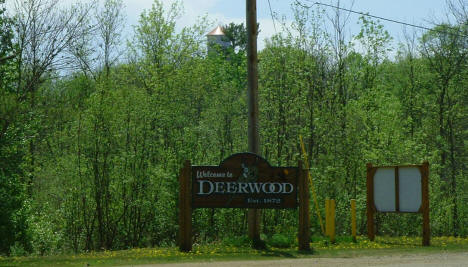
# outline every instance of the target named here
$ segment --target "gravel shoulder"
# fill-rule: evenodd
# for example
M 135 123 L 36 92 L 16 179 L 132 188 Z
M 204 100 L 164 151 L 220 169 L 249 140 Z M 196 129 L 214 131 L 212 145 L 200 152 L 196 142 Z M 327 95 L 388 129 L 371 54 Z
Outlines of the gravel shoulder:
M 258 260 L 254 261 L 250 260 L 242 261 L 224 261 L 208 262 L 186 263 L 162 264 L 138 265 L 134 265 L 131 267 L 158 267 L 162 266 L 169 267 L 212 267 L 216 266 L 225 267 L 252 266 L 256 267 L 265 266 L 271 267 L 296 266 L 312 266 L 316 267 L 349 266 L 413 266 L 417 267 L 436 266 L 456 267 L 460 266 L 468 267 L 468 252 L 441 252 L 443 253 L 419 254 L 395 254 L 383 256 L 367 256 L 351 258 L 310 258 L 292 259 L 270 260 Z

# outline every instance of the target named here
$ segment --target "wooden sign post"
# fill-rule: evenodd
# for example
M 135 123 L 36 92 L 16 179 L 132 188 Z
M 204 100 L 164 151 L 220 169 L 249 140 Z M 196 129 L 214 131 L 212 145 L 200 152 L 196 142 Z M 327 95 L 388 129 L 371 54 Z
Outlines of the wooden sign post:
M 309 240 L 310 232 L 309 199 L 310 199 L 308 183 L 308 179 L 306 178 L 306 174 L 302 167 L 302 163 L 303 162 L 299 161 L 298 166 L 300 174 L 299 177 L 299 227 L 298 236 L 299 250 L 307 251 L 310 250 L 310 238 Z
M 422 177 L 422 212 L 421 210 L 423 217 L 423 226 L 422 232 L 423 230 L 423 246 L 430 246 L 430 225 L 429 210 L 430 212 L 429 205 L 429 164 L 426 160 L 421 167 Z
M 367 165 L 367 221 L 368 237 L 372 242 L 375 238 L 374 215 L 377 212 L 414 213 L 421 213 L 423 218 L 422 231 L 422 242 L 423 246 L 430 246 L 430 240 L 429 203 L 429 163 L 425 162 L 421 165 L 380 166 L 375 168 L 369 162 Z
M 273 167 L 264 159 L 254 153 L 239 153 L 226 158 L 219 166 L 191 166 L 190 161 L 186 161 L 180 173 L 179 181 L 180 185 L 179 196 L 179 245 L 181 251 L 190 251 L 192 246 L 191 235 L 191 216 L 192 208 L 251 208 L 255 209 L 264 208 L 299 208 L 299 226 L 298 237 L 300 250 L 309 250 L 310 231 L 309 210 L 309 198 L 308 181 L 302 168 L 302 162 L 298 161 L 298 167 Z
M 186 160 L 184 164 L 184 167 L 181 169 L 179 179 L 180 188 L 179 193 L 179 244 L 180 250 L 186 252 L 191 251 L 192 247 L 192 242 L 191 238 L 192 232 L 192 220 L 191 216 L 192 210 L 190 183 L 191 171 L 191 166 L 190 161 Z
M 369 240 L 374 241 L 375 237 L 374 222 L 374 212 L 375 208 L 373 202 L 374 204 L 374 192 L 373 177 L 375 173 L 375 169 L 372 168 L 372 164 L 371 163 L 367 163 L 367 184 L 366 182 L 367 188 L 367 224 L 368 236 Z

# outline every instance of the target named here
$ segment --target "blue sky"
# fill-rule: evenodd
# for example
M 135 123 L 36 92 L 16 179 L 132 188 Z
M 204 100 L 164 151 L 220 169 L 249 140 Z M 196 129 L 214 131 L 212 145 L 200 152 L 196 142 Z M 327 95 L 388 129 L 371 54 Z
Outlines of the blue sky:
M 418 25 L 428 27 L 433 27 L 432 21 L 440 21 L 445 18 L 446 10 L 446 0 L 341 0 L 341 6 L 352 9 L 356 11 L 367 12 L 373 15 L 399 20 Z M 213 28 L 217 24 L 227 24 L 231 22 L 240 23 L 245 21 L 245 0 L 181 0 L 184 6 L 185 12 L 178 22 L 178 27 L 180 28 L 194 24 L 199 16 L 207 15 L 214 23 Z M 138 23 L 139 16 L 143 10 L 150 9 L 154 0 L 123 0 L 125 7 L 127 26 L 125 36 L 130 39 L 132 31 L 132 26 Z M 274 34 L 275 32 L 268 4 L 268 0 L 257 0 L 258 21 L 260 22 L 261 32 L 258 41 L 259 50 L 264 47 L 264 39 Z M 297 0 L 270 0 L 273 12 L 292 20 L 291 4 Z M 384 25 L 396 42 L 403 39 L 403 26 L 389 22 L 381 21 Z M 348 35 L 359 33 L 359 25 L 356 24 L 359 15 L 350 15 Z M 298 0 L 304 3 L 312 2 L 335 3 L 337 0 Z M 66 4 L 72 2 L 76 2 L 80 0 L 60 0 L 60 3 Z M 7 0 L 7 8 L 12 6 L 13 2 L 22 0 Z M 167 7 L 174 0 L 161 0 Z M 324 8 L 328 12 L 332 12 L 332 8 Z M 407 31 L 411 32 L 413 30 L 407 27 Z M 87 2 L 91 0 L 81 0 Z
M 341 0 L 341 5 L 347 8 L 351 8 L 356 11 L 367 12 L 374 15 L 402 21 L 422 26 L 429 27 L 433 26 L 432 21 L 439 21 L 445 19 L 446 7 L 445 0 Z M 192 25 L 198 16 L 207 15 L 214 22 L 220 24 L 226 24 L 232 22 L 245 22 L 245 0 L 182 0 L 185 10 L 185 14 L 179 21 L 179 27 Z M 260 50 L 264 45 L 263 39 L 268 37 L 275 33 L 268 5 L 268 0 L 257 0 L 258 19 L 261 29 L 261 33 L 258 40 Z M 127 20 L 129 25 L 137 24 L 138 16 L 142 10 L 150 8 L 153 0 L 124 0 L 127 11 Z M 292 20 L 291 4 L 296 0 L 270 0 L 273 12 Z M 384 25 L 396 42 L 403 39 L 403 26 L 398 24 L 382 21 Z M 351 15 L 350 17 L 348 34 L 357 34 L 360 26 L 356 23 L 359 15 Z M 321 0 L 321 2 L 329 4 L 337 1 L 334 0 Z M 334 11 L 330 8 L 324 8 L 328 12 Z M 172 0 L 163 0 L 166 5 Z M 299 0 L 305 4 L 309 0 Z M 412 31 L 412 28 L 407 28 L 408 33 Z M 308 2 L 316 2 L 314 0 Z

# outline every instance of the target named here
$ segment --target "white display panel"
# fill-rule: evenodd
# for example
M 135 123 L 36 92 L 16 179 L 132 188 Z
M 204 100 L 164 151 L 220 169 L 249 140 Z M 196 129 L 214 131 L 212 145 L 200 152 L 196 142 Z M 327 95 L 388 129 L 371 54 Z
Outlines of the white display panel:
M 374 176 L 374 203 L 377 210 L 383 212 L 391 212 L 396 211 L 395 190 L 395 168 L 378 168 Z
M 419 168 L 415 167 L 399 167 L 399 210 L 403 212 L 418 212 L 421 206 L 422 201 L 422 197 L 421 174 Z

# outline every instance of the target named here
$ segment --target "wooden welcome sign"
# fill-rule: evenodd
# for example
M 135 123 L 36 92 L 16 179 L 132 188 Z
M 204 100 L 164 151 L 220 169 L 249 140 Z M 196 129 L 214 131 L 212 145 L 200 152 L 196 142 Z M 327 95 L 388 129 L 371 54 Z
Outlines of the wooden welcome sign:
M 421 213 L 423 218 L 422 232 L 423 238 L 421 243 L 425 246 L 430 246 L 429 205 L 429 192 L 428 188 L 429 182 L 428 176 L 429 176 L 428 162 L 425 162 L 421 165 L 380 166 L 376 167 L 369 163 L 367 165 L 367 218 L 368 236 L 370 240 L 374 240 L 375 235 L 374 218 L 374 212 L 381 212 L 408 213 Z
M 190 252 L 192 244 L 191 237 L 191 212 L 193 208 L 295 208 L 299 207 L 299 250 L 309 250 L 309 200 L 308 183 L 300 161 L 297 167 L 272 167 L 264 158 L 252 153 L 239 153 L 230 156 L 221 162 L 219 166 L 191 166 L 190 162 L 186 161 L 180 174 L 179 209 L 179 234 L 180 250 Z
M 242 153 L 233 155 L 224 160 L 219 166 L 192 166 L 192 208 L 295 208 L 298 206 L 297 195 L 297 183 L 300 173 L 299 167 L 271 167 L 266 160 L 257 155 L 249 153 Z

